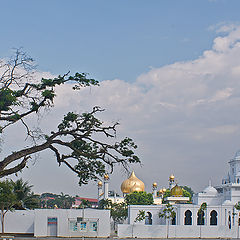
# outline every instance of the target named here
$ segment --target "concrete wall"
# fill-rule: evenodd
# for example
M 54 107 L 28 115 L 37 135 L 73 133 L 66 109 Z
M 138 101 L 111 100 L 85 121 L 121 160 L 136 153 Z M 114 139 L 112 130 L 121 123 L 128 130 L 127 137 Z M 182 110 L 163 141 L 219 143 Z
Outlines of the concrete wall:
M 11 212 L 7 212 L 5 216 L 5 233 L 34 233 L 34 210 L 18 210 Z M 0 226 L 0 231 L 2 231 L 1 227 L 1 223 Z
M 169 225 L 168 236 L 170 238 L 239 238 L 238 231 L 237 227 L 232 228 L 230 231 L 228 227 L 222 226 L 175 226 Z M 122 224 L 118 224 L 118 237 L 121 238 L 136 238 L 134 237 L 141 238 L 167 238 L 167 225 L 150 225 Z
M 57 218 L 57 237 L 83 237 L 81 236 L 89 237 L 106 237 L 110 236 L 110 210 L 86 209 L 39 209 L 35 211 L 34 237 L 43 237 L 48 236 L 48 226 L 47 222 L 49 217 Z M 96 219 L 98 223 L 98 229 L 97 233 L 83 232 L 71 232 L 69 229 L 69 219 L 78 219 L 76 218 L 92 219 Z

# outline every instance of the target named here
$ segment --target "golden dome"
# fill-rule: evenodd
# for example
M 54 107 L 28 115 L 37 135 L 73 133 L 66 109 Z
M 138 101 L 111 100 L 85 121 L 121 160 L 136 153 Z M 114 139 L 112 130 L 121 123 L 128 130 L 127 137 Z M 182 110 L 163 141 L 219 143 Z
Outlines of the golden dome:
M 183 192 L 182 188 L 177 185 L 175 186 L 171 189 L 171 196 L 178 197 L 182 197 L 183 196 Z
M 170 181 L 174 181 L 175 178 L 173 174 L 171 174 L 171 176 L 169 178 Z
M 161 188 L 158 192 L 159 195 L 162 195 L 163 193 L 162 189 Z
M 109 180 L 109 175 L 107 174 L 104 175 L 104 180 Z
M 102 187 L 103 184 L 102 181 L 99 181 L 98 183 L 98 187 Z
M 143 182 L 136 177 L 134 172 L 133 170 L 129 178 L 124 181 L 123 182 L 121 185 L 121 191 L 124 193 L 130 193 L 135 191 L 140 192 L 140 191 L 144 191 L 145 187 Z
M 156 188 L 157 187 L 157 183 L 155 181 L 152 185 L 153 188 Z
M 166 188 L 163 188 L 162 191 L 164 194 L 166 192 Z

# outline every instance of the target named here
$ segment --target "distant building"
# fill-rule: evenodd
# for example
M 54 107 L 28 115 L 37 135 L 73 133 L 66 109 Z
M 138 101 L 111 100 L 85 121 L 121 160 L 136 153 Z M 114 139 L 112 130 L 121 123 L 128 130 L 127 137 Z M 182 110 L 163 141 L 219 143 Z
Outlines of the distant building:
M 93 208 L 97 208 L 98 206 L 98 199 L 92 198 L 76 197 L 75 196 L 75 201 L 73 205 L 72 204 L 72 208 L 77 208 L 81 206 L 82 202 L 82 200 L 88 201 L 90 205 L 89 207 Z

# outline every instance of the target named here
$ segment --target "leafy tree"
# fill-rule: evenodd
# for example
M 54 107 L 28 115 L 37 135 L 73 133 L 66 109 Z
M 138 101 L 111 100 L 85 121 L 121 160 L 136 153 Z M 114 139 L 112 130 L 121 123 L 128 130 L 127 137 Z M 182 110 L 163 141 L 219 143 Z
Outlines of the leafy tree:
M 44 208 L 56 208 L 66 209 L 70 209 L 75 200 L 75 198 L 67 194 L 64 194 L 62 191 L 60 195 L 51 193 L 44 193 L 40 196 L 41 202 L 41 206 Z
M 108 199 L 101 199 L 98 204 L 98 208 L 101 209 L 110 209 L 112 204 L 112 201 Z
M 15 209 L 24 209 L 26 208 L 31 209 L 38 208 L 40 205 L 40 201 L 38 197 L 39 196 L 34 195 L 34 194 L 31 190 L 32 187 L 34 187 L 27 182 L 24 182 L 23 179 L 18 179 L 16 182 L 12 181 L 14 194 L 15 194 L 17 199 L 17 203 L 14 206 Z
M 144 210 L 139 210 L 139 211 L 136 218 L 135 218 L 134 222 L 140 222 L 144 220 L 145 220 L 146 216 L 146 214 Z
M 189 193 L 191 197 L 190 199 L 192 199 L 192 198 L 195 193 L 192 189 L 191 187 L 187 186 L 181 186 L 181 188 Z M 184 191 L 183 192 L 184 194 Z M 188 195 L 188 194 L 187 193 L 187 195 Z
M 4 222 L 6 213 L 14 210 L 14 205 L 18 203 L 17 197 L 15 193 L 14 194 L 14 189 L 13 182 L 9 180 L 5 180 L 0 182 L 0 201 L 1 215 L 1 219 L 2 233 L 4 233 Z
M 59 166 L 63 164 L 79 176 L 79 185 L 86 184 L 91 180 L 95 180 L 102 176 L 106 171 L 106 167 L 110 167 L 112 172 L 114 165 L 119 164 L 127 169 L 129 163 L 140 163 L 139 158 L 133 153 L 137 147 L 133 141 L 127 137 L 121 141 L 117 142 L 109 141 L 116 136 L 116 130 L 118 123 L 107 125 L 96 116 L 104 110 L 99 107 L 94 107 L 92 111 L 80 114 L 71 112 L 66 113 L 62 120 L 55 128 L 46 133 L 42 133 L 33 128 L 27 123 L 26 119 L 37 117 L 44 110 L 54 106 L 54 102 L 56 95 L 56 87 L 69 83 L 71 82 L 73 91 L 77 90 L 90 86 L 99 85 L 98 81 L 90 78 L 84 73 L 77 73 L 71 76 L 68 73 L 54 78 L 42 78 L 39 82 L 35 78 L 35 66 L 32 58 L 28 56 L 20 50 L 17 50 L 15 56 L 8 61 L 4 61 L 0 62 L 0 71 L 2 74 L 0 77 L 0 136 L 3 136 L 4 131 L 17 123 L 22 124 L 26 130 L 26 135 L 33 141 L 21 149 L 12 149 L 12 153 L 4 157 L 0 162 L 0 177 L 2 177 L 17 173 L 26 167 L 28 160 L 35 154 L 47 150 L 54 153 Z
M 207 203 L 205 202 L 203 202 L 198 210 L 198 214 L 199 218 L 198 217 L 199 221 L 198 219 L 198 225 L 204 225 L 204 219 L 205 211 L 207 208 Z
M 169 228 L 170 220 L 172 220 L 176 217 L 176 213 L 173 206 L 171 204 L 167 203 L 162 211 L 159 212 L 159 217 L 162 218 L 166 219 L 167 221 L 167 239 L 169 235 Z
M 147 193 L 142 191 L 140 192 L 134 192 L 129 194 L 125 196 L 125 201 L 127 205 L 149 205 L 153 204 L 153 197 L 151 193 Z
M 80 208 L 90 208 L 91 207 L 91 203 L 87 200 L 83 199 L 81 199 L 81 203 L 79 207 Z
M 113 220 L 115 224 L 117 223 L 121 223 L 127 218 L 128 214 L 128 209 L 126 203 L 122 202 L 123 203 L 112 203 L 111 206 L 110 213 Z
M 116 224 L 116 223 L 120 223 L 124 221 L 127 217 L 128 215 L 128 211 L 127 204 L 125 202 L 119 203 L 112 203 L 112 201 L 108 199 L 103 199 L 99 201 L 98 208 L 101 209 L 108 209 L 110 210 L 110 214 L 114 222 L 114 228 Z

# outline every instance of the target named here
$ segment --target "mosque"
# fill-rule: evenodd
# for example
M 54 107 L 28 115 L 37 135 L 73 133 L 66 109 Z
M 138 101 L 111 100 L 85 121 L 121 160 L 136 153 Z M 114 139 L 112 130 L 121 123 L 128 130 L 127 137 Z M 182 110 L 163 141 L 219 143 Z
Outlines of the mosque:
M 153 182 L 152 191 L 154 201 L 154 205 L 130 205 L 128 208 L 128 215 L 127 224 L 118 224 L 118 237 L 128 237 L 157 238 L 166 237 L 165 231 L 169 231 L 167 237 L 177 237 L 181 238 L 188 237 L 217 237 L 221 238 L 228 237 L 239 237 L 239 229 L 240 213 L 234 206 L 240 202 L 240 152 L 239 150 L 229 162 L 229 170 L 227 176 L 223 178 L 221 183 L 217 186 L 212 186 L 210 181 L 208 186 L 201 192 L 194 195 L 191 203 L 189 198 L 184 196 L 181 187 L 177 184 L 173 175 L 169 176 L 169 184 L 168 188 L 171 190 L 171 194 L 167 199 L 173 208 L 175 215 L 173 218 L 163 218 L 159 217 L 159 213 L 166 209 L 166 204 L 163 204 L 163 196 L 167 188 L 157 189 L 157 184 Z M 98 200 L 107 199 L 117 203 L 123 202 L 125 195 L 135 191 L 144 191 L 145 187 L 143 182 L 137 178 L 133 171 L 129 178 L 123 181 L 121 185 L 121 190 L 124 196 L 108 196 L 109 177 L 106 173 L 103 182 L 98 182 Z M 145 219 L 139 222 L 135 222 L 140 211 L 145 211 Z M 207 208 L 201 208 L 204 204 Z

